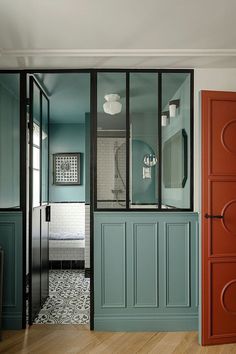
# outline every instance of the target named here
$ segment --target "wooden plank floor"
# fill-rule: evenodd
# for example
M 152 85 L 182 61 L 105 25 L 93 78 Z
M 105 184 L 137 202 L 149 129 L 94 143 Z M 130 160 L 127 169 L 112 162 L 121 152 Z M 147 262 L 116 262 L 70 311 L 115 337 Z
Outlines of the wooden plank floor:
M 220 346 L 202 347 L 198 345 L 197 336 L 197 332 L 101 332 L 90 332 L 87 326 L 75 325 L 42 325 L 33 325 L 30 329 L 17 331 L 5 331 L 3 334 L 3 340 L 0 344 L 0 353 L 13 353 L 56 354 L 60 354 L 93 353 L 97 354 L 102 353 L 123 353 L 121 354 L 131 353 L 182 354 L 186 353 L 191 354 L 195 353 L 200 354 L 204 353 L 213 354 L 227 354 L 236 353 L 236 344 Z

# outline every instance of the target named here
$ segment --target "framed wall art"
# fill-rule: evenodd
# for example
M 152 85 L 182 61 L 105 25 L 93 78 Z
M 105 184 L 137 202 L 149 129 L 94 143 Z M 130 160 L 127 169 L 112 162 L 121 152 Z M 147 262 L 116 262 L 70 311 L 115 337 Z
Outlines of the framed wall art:
M 81 170 L 80 163 L 81 157 L 81 153 L 55 153 L 57 154 L 53 154 L 53 184 L 58 185 L 79 185 L 81 184 L 80 179 Z

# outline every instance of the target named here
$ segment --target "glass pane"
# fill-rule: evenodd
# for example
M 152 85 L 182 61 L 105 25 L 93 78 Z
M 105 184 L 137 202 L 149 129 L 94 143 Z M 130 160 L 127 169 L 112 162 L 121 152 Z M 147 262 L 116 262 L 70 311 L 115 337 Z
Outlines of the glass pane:
M 40 104 L 41 106 L 40 97 L 40 91 L 37 85 L 35 84 L 34 83 L 33 90 L 33 143 L 34 145 L 39 146 L 40 144 L 40 127 L 41 121 L 40 114 L 41 116 Z
M 40 171 L 36 170 L 33 170 L 33 207 L 36 207 L 40 205 Z
M 40 147 L 40 129 L 38 121 L 37 123 L 33 123 L 33 144 L 38 147 Z
M 47 203 L 48 201 L 48 103 L 47 99 L 43 96 L 42 97 L 42 203 Z
M 162 75 L 162 163 L 162 208 L 190 208 L 190 122 L 190 74 L 184 73 L 166 73 Z
M 38 169 L 39 171 L 40 167 L 40 152 L 39 148 L 35 147 L 33 147 L 33 167 L 34 169 Z
M 111 73 L 98 73 L 97 86 L 97 208 L 126 208 L 126 73 Z
M 154 208 L 158 207 L 158 74 L 152 73 L 130 73 L 130 122 L 131 126 L 130 141 L 130 154 L 131 158 L 130 171 L 130 208 L 136 208 L 140 207 L 145 208 Z
M 19 91 L 19 74 L 0 74 L 0 208 L 6 208 L 19 207 L 20 205 L 20 160 L 20 130 Z
M 34 83 L 33 90 L 33 144 L 33 169 L 37 169 L 39 171 L 33 170 L 33 207 L 39 206 L 40 204 L 40 171 L 41 167 L 40 154 L 40 142 L 41 134 L 40 130 L 41 118 L 41 108 L 40 91 L 37 85 L 35 84 Z

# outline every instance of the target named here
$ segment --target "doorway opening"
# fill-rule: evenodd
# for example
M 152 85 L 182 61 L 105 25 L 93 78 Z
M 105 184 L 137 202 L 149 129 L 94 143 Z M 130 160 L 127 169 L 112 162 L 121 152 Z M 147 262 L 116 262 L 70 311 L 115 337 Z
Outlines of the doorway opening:
M 90 320 L 90 167 L 90 73 L 33 73 L 27 76 L 27 118 L 29 131 L 28 148 L 28 178 L 29 194 L 28 213 L 29 217 L 27 239 L 28 259 L 26 271 L 29 281 L 28 323 L 55 324 L 89 324 Z

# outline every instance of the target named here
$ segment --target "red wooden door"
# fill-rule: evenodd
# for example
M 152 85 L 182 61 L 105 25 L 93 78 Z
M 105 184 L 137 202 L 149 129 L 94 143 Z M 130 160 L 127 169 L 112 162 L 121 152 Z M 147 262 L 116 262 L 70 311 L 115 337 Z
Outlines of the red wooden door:
M 236 342 L 236 93 L 229 92 L 202 91 L 202 98 L 202 345 Z

